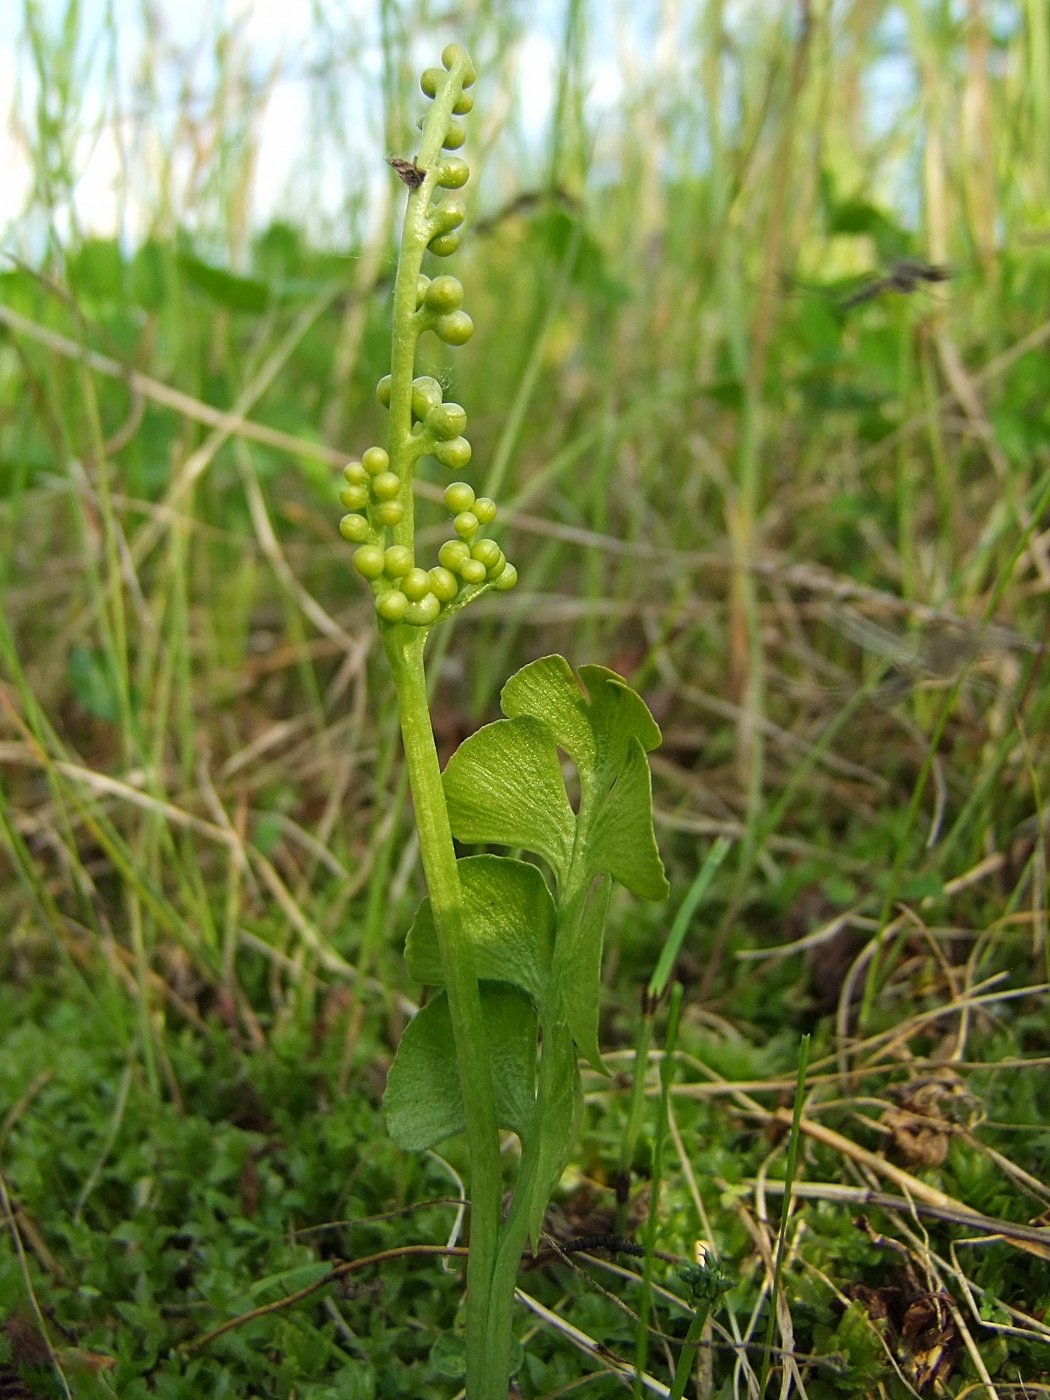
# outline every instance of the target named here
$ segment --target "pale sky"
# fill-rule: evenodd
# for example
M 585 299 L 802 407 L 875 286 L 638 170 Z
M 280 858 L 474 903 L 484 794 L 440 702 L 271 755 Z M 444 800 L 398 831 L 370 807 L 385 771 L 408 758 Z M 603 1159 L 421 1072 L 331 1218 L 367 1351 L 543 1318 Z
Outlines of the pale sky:
M 207 225 L 216 191 L 201 187 L 199 172 L 217 168 L 207 116 L 218 73 L 212 42 L 217 31 L 236 34 L 235 68 L 260 87 L 272 76 L 259 121 L 249 125 L 236 101 L 227 104 L 221 124 L 227 144 L 239 129 L 249 130 L 257 152 L 245 214 L 249 230 L 281 216 L 322 238 L 346 239 L 357 210 L 374 210 L 390 180 L 381 163 L 386 151 L 376 97 L 380 79 L 379 0 L 80 0 L 81 26 L 72 112 L 57 124 L 68 138 L 67 164 L 75 173 L 73 207 L 82 232 L 137 241 L 157 218 L 164 188 L 173 194 L 172 222 Z M 647 84 L 650 90 L 692 98 L 698 75 L 685 69 L 696 49 L 674 36 L 696 21 L 697 6 L 687 0 L 589 0 L 588 15 L 587 115 L 590 128 L 601 136 L 626 85 Z M 39 85 L 23 28 L 23 0 L 0 0 L 0 244 L 31 257 L 42 228 L 21 217 L 34 182 L 31 162 Z M 552 106 L 566 0 L 530 0 L 528 25 L 516 49 L 517 92 L 485 92 L 483 120 L 516 99 L 515 146 L 505 148 L 516 179 L 542 152 Z M 896 38 L 887 28 L 888 55 L 869 68 L 866 94 L 873 127 L 887 123 L 909 100 L 915 81 L 903 18 L 891 7 L 901 32 Z M 726 0 L 726 23 L 739 30 L 784 0 Z M 436 29 L 416 39 L 409 57 L 417 69 L 434 63 L 443 43 L 457 34 Z M 153 15 L 154 89 L 146 92 L 141 83 L 146 42 L 143 11 Z M 53 43 L 69 0 L 35 0 Z M 487 183 L 496 177 L 484 170 L 481 196 L 497 202 L 509 192 Z M 103 25 L 107 8 L 113 14 L 118 41 L 112 45 Z M 178 113 L 190 112 L 194 130 L 173 131 Z M 113 121 L 114 61 L 122 122 Z M 51 78 L 48 105 L 56 117 L 58 84 Z M 236 184 L 226 169 L 216 183 L 227 192 Z M 178 152 L 171 172 L 161 171 L 166 151 Z M 58 232 L 68 234 L 69 214 L 59 214 Z M 522 101 L 522 74 L 528 74 L 528 102 Z M 194 149 L 200 152 L 198 175 L 194 177 Z M 472 140 L 482 134 L 475 118 Z
M 167 186 L 185 192 L 191 187 L 191 140 L 171 141 L 172 125 L 181 107 L 179 86 L 188 76 L 196 99 L 189 109 L 204 114 L 217 72 L 210 41 L 219 15 L 236 33 L 242 69 L 260 86 L 276 71 L 260 120 L 252 127 L 257 145 L 249 221 L 256 228 L 274 217 L 344 220 L 349 195 L 368 206 L 387 177 L 382 167 L 383 133 L 373 97 L 380 78 L 378 0 L 150 0 L 163 60 L 154 66 L 158 88 L 149 94 L 136 90 L 146 41 L 142 16 L 146 0 L 110 0 L 118 38 L 114 49 L 103 25 L 108 0 L 82 0 L 76 87 L 80 97 L 62 128 L 79 132 L 67 155 L 76 176 L 73 201 L 79 226 L 86 233 L 136 240 L 156 215 L 161 152 L 176 145 L 183 153 Z M 19 219 L 34 183 L 30 157 L 38 94 L 36 73 L 23 28 L 21 0 L 0 0 L 0 241 L 29 253 L 34 231 Z M 551 109 L 564 0 L 545 0 L 533 5 L 530 24 L 517 50 L 517 71 L 529 73 L 529 100 L 521 134 L 540 143 Z M 596 117 L 613 102 L 623 86 L 611 36 L 600 21 L 591 30 L 590 106 Z M 65 0 L 44 0 L 39 4 L 51 42 L 57 42 Z M 428 34 L 413 57 L 420 68 L 436 61 L 432 47 L 455 35 Z M 323 96 L 338 107 L 335 115 L 311 119 L 311 104 Z M 113 60 L 121 110 L 140 116 L 113 121 Z M 652 25 L 643 4 L 638 23 L 640 34 Z M 236 130 L 238 112 L 227 108 L 228 130 Z M 315 20 L 319 12 L 330 32 L 326 43 Z M 178 216 L 192 215 L 193 201 L 186 198 Z M 335 69 L 326 59 L 334 52 L 341 57 Z

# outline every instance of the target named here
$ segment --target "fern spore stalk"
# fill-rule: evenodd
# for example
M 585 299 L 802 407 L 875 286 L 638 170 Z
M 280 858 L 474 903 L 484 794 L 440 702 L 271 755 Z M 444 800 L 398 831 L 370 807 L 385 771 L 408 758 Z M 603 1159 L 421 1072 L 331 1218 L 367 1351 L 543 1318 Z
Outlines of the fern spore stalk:
M 465 212 L 457 199 L 436 197 L 465 184 L 470 169 L 455 152 L 466 138 L 458 118 L 470 110 L 474 68 L 463 48 L 451 44 L 442 54 L 443 68 L 425 71 L 420 87 L 432 99 L 416 157 L 390 162 L 409 189 L 394 296 L 391 371 L 378 383 L 378 398 L 389 410 L 387 445 L 371 447 L 344 469 L 342 536 L 357 545 L 353 566 L 370 587 L 383 644 L 393 675 L 428 893 L 407 936 L 406 959 L 412 976 L 439 989 L 407 1026 L 391 1070 L 384 1102 L 389 1131 L 401 1148 L 423 1150 L 465 1130 L 470 1162 L 471 1227 L 467 1282 L 467 1400 L 505 1400 L 510 1369 L 514 1290 L 523 1249 L 538 1244 L 544 1211 L 577 1136 L 583 1104 L 577 1054 L 603 1072 L 597 1033 L 603 929 L 614 879 L 644 898 L 663 899 L 668 889 L 652 830 L 651 783 L 646 753 L 660 741 L 659 730 L 641 699 L 613 671 L 583 666 L 577 677 L 561 657 L 542 657 L 511 677 L 500 696 L 504 716 L 467 739 L 440 772 L 426 692 L 424 649 L 430 629 L 488 589 L 510 589 L 517 578 L 498 543 L 479 534 L 496 514 L 495 504 L 459 480 L 443 493 L 454 531 L 428 570 L 416 562 L 412 486 L 415 464 L 427 454 L 455 472 L 471 461 L 466 414 L 431 376 L 414 376 L 417 340 L 429 330 L 451 345 L 462 345 L 473 331 L 457 278 L 422 274 L 424 252 L 445 256 L 455 251 Z M 519 1136 L 522 1157 L 510 1206 L 502 1223 L 501 1128 Z M 526 850 L 544 864 L 489 854 L 457 859 L 452 837 L 461 842 Z M 577 812 L 566 793 L 559 749 L 573 758 L 581 787 Z

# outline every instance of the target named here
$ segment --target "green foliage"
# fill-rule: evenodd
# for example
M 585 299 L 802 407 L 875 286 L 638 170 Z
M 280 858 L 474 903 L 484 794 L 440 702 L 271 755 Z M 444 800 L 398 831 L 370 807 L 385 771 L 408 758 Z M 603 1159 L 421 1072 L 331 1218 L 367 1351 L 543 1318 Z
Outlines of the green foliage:
M 817 1344 L 833 1364 L 825 1368 L 831 1371 L 831 1380 L 836 1391 L 853 1396 L 865 1392 L 876 1385 L 884 1376 L 888 1369 L 885 1353 L 876 1328 L 859 1302 L 853 1302 L 848 1306 L 834 1329 L 818 1325 L 814 1332 Z
M 219 306 L 235 312 L 252 315 L 259 315 L 265 310 L 269 300 L 268 288 L 259 280 L 237 276 L 219 267 L 213 266 L 183 251 L 177 257 L 177 265 L 189 284 Z
M 108 655 L 105 651 L 81 646 L 74 646 L 70 651 L 67 665 L 69 684 L 74 697 L 82 709 L 88 714 L 111 723 L 119 718 L 119 700 Z
M 505 685 L 500 700 L 508 719 L 483 728 L 462 745 L 446 767 L 444 782 L 454 834 L 462 840 L 526 847 L 547 859 L 563 894 L 599 874 L 608 874 L 639 896 L 661 901 L 669 893 L 652 831 L 651 788 L 645 752 L 659 744 L 660 733 L 641 699 L 615 674 L 597 666 L 581 667 L 580 678 L 590 691 L 588 699 L 562 657 L 547 657 L 521 670 Z M 575 763 L 581 790 L 579 813 L 574 814 L 567 798 L 557 752 L 560 746 Z

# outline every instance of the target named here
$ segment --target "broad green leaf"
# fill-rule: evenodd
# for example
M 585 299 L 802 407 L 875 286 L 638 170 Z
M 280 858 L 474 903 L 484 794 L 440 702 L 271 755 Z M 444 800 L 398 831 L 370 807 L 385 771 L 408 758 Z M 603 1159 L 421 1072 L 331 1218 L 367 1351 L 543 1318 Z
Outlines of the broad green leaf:
M 465 930 L 472 946 L 475 972 L 479 979 L 513 983 L 527 992 L 541 1011 L 549 995 L 549 975 L 553 951 L 556 915 L 553 899 L 538 868 L 525 862 L 492 855 L 462 858 L 457 864 L 463 893 Z M 419 982 L 438 986 L 444 982 L 430 899 L 421 903 L 407 937 L 405 957 L 411 975 Z
M 131 264 L 131 296 L 137 305 L 147 310 L 158 310 L 165 302 L 168 292 L 168 269 L 169 255 L 163 244 L 148 238 L 136 251 Z
M 453 1379 L 458 1379 L 466 1375 L 466 1341 L 464 1336 L 452 1331 L 440 1333 L 431 1347 L 429 1358 L 432 1369 L 439 1375 Z
M 622 758 L 627 741 L 633 734 L 647 751 L 660 745 L 661 733 L 642 699 L 614 672 L 598 665 L 581 666 L 578 682 L 565 659 L 555 654 L 528 664 L 508 680 L 501 694 L 501 708 L 509 718 L 528 713 L 546 723 L 557 742 L 573 759 L 582 774 L 617 764 Z M 587 694 L 581 689 L 581 680 L 587 688 Z
M 400 1148 L 422 1151 L 465 1129 L 466 1121 L 446 993 L 440 992 L 408 1022 L 388 1077 L 383 1103 L 389 1134 Z M 508 983 L 481 983 L 482 1010 L 499 1127 L 514 1131 L 525 1144 L 534 1126 L 537 1043 L 537 1014 L 527 994 Z
M 67 261 L 67 273 L 71 287 L 78 298 L 83 297 L 98 303 L 117 303 L 123 299 L 125 284 L 125 267 L 119 243 L 116 239 L 88 239 Z
M 453 834 L 462 841 L 523 847 L 544 857 L 561 880 L 564 876 L 571 853 L 575 820 L 566 793 L 556 750 L 546 726 L 528 715 L 488 724 L 462 743 L 448 763 L 442 778 Z
M 177 260 L 179 269 L 194 287 L 214 302 L 233 311 L 251 314 L 260 314 L 265 311 L 270 301 L 270 291 L 266 284 L 256 279 L 238 276 L 218 267 L 206 263 L 188 253 L 179 253 Z
M 580 1052 L 598 1073 L 609 1073 L 602 1060 L 598 1040 L 598 1029 L 600 998 L 600 977 L 603 935 L 611 891 L 611 879 L 605 874 L 589 893 L 578 926 L 571 939 L 565 939 L 559 951 L 555 977 L 560 991 L 562 1012 Z

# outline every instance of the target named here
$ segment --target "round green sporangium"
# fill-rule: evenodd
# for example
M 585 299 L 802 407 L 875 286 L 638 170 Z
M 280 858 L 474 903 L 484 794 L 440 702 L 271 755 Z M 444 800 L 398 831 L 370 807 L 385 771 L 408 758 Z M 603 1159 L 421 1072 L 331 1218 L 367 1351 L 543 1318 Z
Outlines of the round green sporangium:
M 417 601 L 425 596 L 429 589 L 429 576 L 427 571 L 414 566 L 400 578 L 400 588 L 411 601 Z
M 438 554 L 439 564 L 453 573 L 459 573 L 463 564 L 470 560 L 470 551 L 468 546 L 460 540 L 446 541 L 441 547 Z
M 447 486 L 443 494 L 445 504 L 449 510 L 457 514 L 462 511 L 470 510 L 474 506 L 476 498 L 473 489 L 468 483 L 455 482 Z
M 460 281 L 451 275 L 443 274 L 432 281 L 427 290 L 424 300 L 426 307 L 438 314 L 442 314 L 457 310 L 461 307 L 464 299 L 464 290 Z
M 368 474 L 374 476 L 387 470 L 390 464 L 390 459 L 386 450 L 380 447 L 371 447 L 362 455 L 362 464 Z
M 371 484 L 372 492 L 378 500 L 387 501 L 393 500 L 399 493 L 400 485 L 399 479 L 395 473 L 387 471 L 380 473 L 373 478 Z
M 459 247 L 459 237 L 456 231 L 440 233 L 433 236 L 428 243 L 428 248 L 435 256 L 444 257 L 452 255 Z
M 437 406 L 429 412 L 425 420 L 426 430 L 439 440 L 450 441 L 462 435 L 467 425 L 467 416 L 464 409 L 456 403 L 446 403 Z
M 487 578 L 488 572 L 485 565 L 480 561 L 468 557 L 462 564 L 459 571 L 462 578 L 469 584 L 482 584 Z
M 430 412 L 442 403 L 443 393 L 440 383 L 435 379 L 429 376 L 420 376 L 413 381 L 412 386 L 411 406 L 413 416 L 418 419 L 425 419 Z
M 488 571 L 496 565 L 501 553 L 499 546 L 495 541 L 487 539 L 480 539 L 471 547 L 471 557 L 483 563 Z
M 388 622 L 397 622 L 403 619 L 407 611 L 409 600 L 404 593 L 396 589 L 390 589 L 376 599 L 375 607 L 377 615 Z
M 446 150 L 458 150 L 466 142 L 466 128 L 459 122 L 450 120 L 442 144 Z
M 404 508 L 398 500 L 387 500 L 375 507 L 374 516 L 378 525 L 385 527 L 393 527 L 400 523 L 404 516 Z
M 390 546 L 385 552 L 384 561 L 384 570 L 388 577 L 397 578 L 406 574 L 413 568 L 413 553 L 410 548 L 400 545 Z
M 433 329 L 442 341 L 453 346 L 462 346 L 469 340 L 473 333 L 473 322 L 470 316 L 463 310 L 457 310 L 442 316 L 434 323 Z
M 451 601 L 457 594 L 459 586 L 455 575 L 448 569 L 438 565 L 428 570 L 428 580 L 429 588 L 441 602 Z
M 430 626 L 438 618 L 441 608 L 440 600 L 432 593 L 427 592 L 420 600 L 410 602 L 405 615 L 405 619 L 408 624 L 418 627 Z
M 443 188 L 456 189 L 462 188 L 469 178 L 469 168 L 464 160 L 457 156 L 449 155 L 439 162 L 436 172 L 436 183 Z
M 384 555 L 383 550 L 375 546 L 363 546 L 354 555 L 354 565 L 359 574 L 370 580 L 378 579 L 382 575 L 384 568 Z
M 471 459 L 472 453 L 471 445 L 466 438 L 461 436 L 445 442 L 437 442 L 433 448 L 433 454 L 443 465 L 452 470 L 460 470 L 466 467 Z
M 362 509 L 368 504 L 369 496 L 367 487 L 360 485 L 346 485 L 339 492 L 339 502 L 346 510 L 357 510 Z

